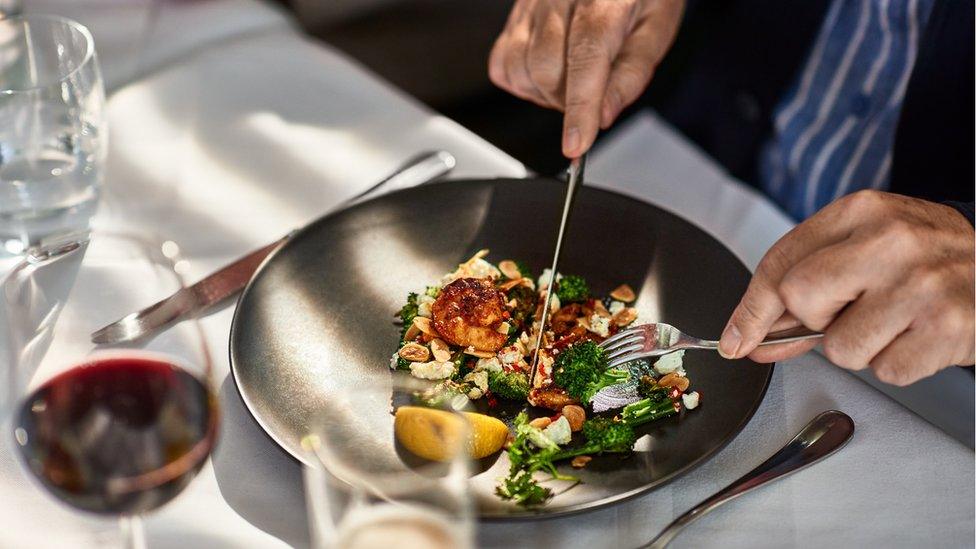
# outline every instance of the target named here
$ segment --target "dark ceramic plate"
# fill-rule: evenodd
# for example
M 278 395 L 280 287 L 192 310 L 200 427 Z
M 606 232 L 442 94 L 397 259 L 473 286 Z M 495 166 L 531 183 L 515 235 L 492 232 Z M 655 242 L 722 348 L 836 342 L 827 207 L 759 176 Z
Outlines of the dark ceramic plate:
M 537 273 L 549 262 L 565 184 L 548 178 L 523 180 L 452 181 L 397 192 L 320 219 L 305 228 L 267 260 L 243 293 L 234 318 L 230 342 L 233 373 L 245 404 L 271 438 L 298 459 L 304 459 L 299 442 L 317 413 L 328 413 L 332 393 L 354 384 L 389 382 L 389 358 L 396 347 L 398 327 L 390 320 L 409 292 L 424 287 L 483 247 L 491 250 L 490 260 L 522 259 Z M 651 205 L 607 191 L 584 187 L 578 197 L 561 260 L 561 271 L 584 275 L 597 295 L 605 295 L 620 283 L 628 283 L 640 294 L 636 306 L 643 321 L 662 320 L 700 337 L 716 338 L 748 282 L 749 271 L 718 241 L 682 219 Z M 693 387 L 703 395 L 701 408 L 646 426 L 632 457 L 600 456 L 578 473 L 584 482 L 556 496 L 541 510 L 526 511 L 499 500 L 493 493 L 495 482 L 508 467 L 505 455 L 471 481 L 482 519 L 510 519 L 560 515 L 611 504 L 650 490 L 694 468 L 730 441 L 747 424 L 765 394 L 773 367 L 742 360 L 732 364 L 713 353 L 691 351 L 684 360 Z M 386 409 L 362 410 L 363 414 L 388 414 Z

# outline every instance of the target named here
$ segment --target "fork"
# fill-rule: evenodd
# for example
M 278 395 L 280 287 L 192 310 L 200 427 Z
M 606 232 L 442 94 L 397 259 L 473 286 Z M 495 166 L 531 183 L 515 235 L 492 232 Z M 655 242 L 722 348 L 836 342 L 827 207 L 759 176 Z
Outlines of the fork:
M 615 367 L 642 358 L 656 357 L 686 349 L 695 349 L 718 350 L 718 341 L 705 340 L 687 335 L 671 325 L 663 323 L 649 323 L 624 330 L 600 343 L 600 346 L 608 352 L 609 367 Z M 820 338 L 823 334 L 802 326 L 771 333 L 758 345 L 768 345 Z

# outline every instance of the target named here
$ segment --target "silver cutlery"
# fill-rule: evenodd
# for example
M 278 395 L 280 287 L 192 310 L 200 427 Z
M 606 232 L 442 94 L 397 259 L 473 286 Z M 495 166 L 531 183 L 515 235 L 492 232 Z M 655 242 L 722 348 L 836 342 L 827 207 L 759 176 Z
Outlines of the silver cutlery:
M 702 339 L 686 335 L 672 325 L 661 323 L 650 323 L 626 329 L 605 340 L 600 344 L 608 353 L 609 367 L 615 367 L 642 358 L 656 357 L 686 349 L 718 350 L 718 341 Z M 771 333 L 758 345 L 763 346 L 818 338 L 823 337 L 822 333 L 810 330 L 802 326 Z
M 94 344 L 113 344 L 137 340 L 164 329 L 181 320 L 194 315 L 198 315 L 236 295 L 244 288 L 267 256 L 290 239 L 295 231 L 233 262 L 194 284 L 180 290 L 159 302 L 142 310 L 127 316 L 94 332 L 90 338 Z M 451 171 L 456 165 L 456 158 L 446 151 L 428 151 L 411 158 L 385 178 L 335 207 L 332 211 L 344 208 L 373 197 L 381 191 L 389 191 L 421 185 L 442 177 Z
M 561 248 L 569 216 L 579 188 L 582 187 L 586 158 L 586 154 L 571 161 L 568 172 L 568 180 L 560 224 L 557 234 L 551 268 L 551 279 L 549 285 L 550 290 L 554 287 L 556 281 Z M 540 321 L 540 329 L 535 344 L 529 379 L 531 384 L 535 380 L 538 364 L 539 352 L 542 346 L 546 323 L 550 313 L 550 305 L 554 292 L 547 290 Z
M 842 448 L 853 436 L 855 429 L 854 421 L 841 411 L 831 410 L 820 414 L 804 427 L 789 443 L 760 465 L 714 495 L 700 503 L 673 521 L 655 538 L 640 549 L 662 549 L 690 523 L 725 503 L 741 495 L 803 469 L 820 461 Z

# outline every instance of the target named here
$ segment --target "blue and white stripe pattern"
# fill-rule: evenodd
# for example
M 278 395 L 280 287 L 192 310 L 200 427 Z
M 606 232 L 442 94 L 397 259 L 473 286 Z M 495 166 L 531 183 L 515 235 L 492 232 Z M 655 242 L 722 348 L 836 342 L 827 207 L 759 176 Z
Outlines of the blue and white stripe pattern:
M 914 64 L 919 41 L 934 0 L 834 0 L 826 16 L 803 71 L 775 110 L 773 136 L 761 151 L 760 176 L 762 187 L 785 210 L 797 220 L 805 219 L 835 199 L 860 189 L 887 189 L 894 135 L 905 92 Z

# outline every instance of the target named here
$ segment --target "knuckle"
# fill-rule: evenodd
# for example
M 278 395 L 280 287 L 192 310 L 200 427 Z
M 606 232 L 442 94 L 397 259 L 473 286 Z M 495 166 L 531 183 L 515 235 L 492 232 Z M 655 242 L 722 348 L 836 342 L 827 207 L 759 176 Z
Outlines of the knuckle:
M 871 189 L 867 189 L 858 191 L 849 195 L 843 199 L 843 203 L 846 208 L 858 214 L 870 214 L 875 213 L 882 209 L 884 205 L 884 193 Z
M 945 276 L 940 268 L 927 265 L 915 268 L 909 279 L 909 284 L 913 288 L 920 294 L 932 300 L 941 295 L 945 284 Z
M 536 49 L 530 49 L 526 59 L 526 63 L 529 76 L 538 86 L 552 91 L 557 88 L 561 80 L 561 72 L 557 62 L 543 52 Z
M 860 359 L 856 350 L 848 339 L 833 333 L 828 333 L 824 338 L 822 343 L 825 356 L 833 363 L 845 369 L 852 370 L 859 370 L 864 369 L 867 365 Z
M 567 51 L 567 70 L 585 70 L 597 63 L 608 59 L 608 55 L 606 49 L 603 44 L 599 39 L 587 36 L 573 41 Z
M 785 273 L 791 264 L 791 260 L 781 245 L 777 243 L 768 250 L 757 267 L 756 274 L 764 279 L 773 279 L 779 276 L 780 273 Z
M 811 282 L 805 273 L 790 272 L 783 279 L 778 287 L 778 294 L 788 310 L 796 316 L 802 321 L 809 309 L 809 301 Z
M 913 224 L 906 220 L 898 218 L 894 218 L 885 223 L 880 235 L 886 246 L 898 247 L 915 246 L 919 244 L 920 235 L 918 229 Z

